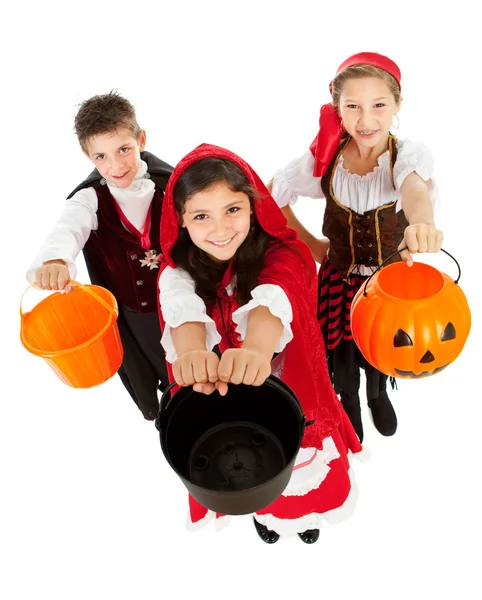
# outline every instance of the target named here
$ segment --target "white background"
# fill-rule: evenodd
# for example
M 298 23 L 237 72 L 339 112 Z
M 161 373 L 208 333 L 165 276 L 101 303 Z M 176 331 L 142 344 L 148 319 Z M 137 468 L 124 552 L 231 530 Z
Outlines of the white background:
M 480 32 L 468 2 L 458 1 L 445 12 L 440 3 L 328 2 L 141 2 L 23 3 L 2 10 L 1 180 L 3 280 L 0 293 L 2 302 L 0 440 L 0 598 L 7 600 L 46 598 L 50 600 L 105 599 L 318 597 L 343 599 L 480 598 L 480 538 L 481 534 L 480 461 L 481 390 L 480 385 L 480 225 Z M 266 182 L 285 161 L 304 152 L 316 133 L 320 105 L 328 100 L 328 84 L 341 61 L 358 51 L 376 51 L 390 56 L 401 66 L 403 99 L 398 135 L 422 141 L 432 147 L 443 204 L 436 223 L 445 233 L 445 248 L 459 259 L 463 270 L 461 284 L 472 308 L 473 328 L 463 354 L 447 371 L 426 380 L 402 382 L 392 395 L 400 426 L 394 438 L 383 438 L 374 429 L 362 394 L 366 435 L 364 456 L 352 460 L 359 500 L 351 518 L 323 528 L 318 544 L 306 547 L 298 538 L 283 539 L 272 547 L 260 542 L 248 517 L 234 518 L 229 526 L 216 533 L 213 522 L 197 533 L 186 532 L 187 494 L 181 482 L 164 461 L 154 424 L 144 421 L 116 376 L 98 389 L 77 391 L 62 384 L 41 359 L 26 353 L 19 341 L 19 303 L 26 269 L 61 208 L 65 197 L 91 169 L 72 132 L 77 103 L 115 88 L 136 106 L 139 123 L 147 130 L 147 149 L 173 164 L 202 141 L 223 145 L 245 158 Z M 314 233 L 320 230 L 323 204 L 302 199 L 296 211 Z M 429 261 L 454 276 L 456 266 L 444 255 Z M 79 280 L 88 281 L 83 261 L 79 259 Z M 25 300 L 27 310 L 39 299 L 36 291 Z

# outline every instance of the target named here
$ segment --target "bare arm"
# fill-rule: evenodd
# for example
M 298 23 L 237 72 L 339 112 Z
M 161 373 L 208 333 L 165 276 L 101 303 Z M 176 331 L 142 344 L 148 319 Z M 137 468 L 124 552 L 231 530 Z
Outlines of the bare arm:
M 283 325 L 281 320 L 270 312 L 269 308 L 263 306 L 259 306 L 249 311 L 247 326 L 246 336 L 243 343 L 242 348 L 256 351 L 264 355 L 271 362 L 274 351 L 283 331 Z
M 179 357 L 188 352 L 199 351 L 206 350 L 206 327 L 204 323 L 200 322 L 187 322 L 171 330 L 172 341 L 178 357 Z
M 299 220 L 296 216 L 291 207 L 288 205 L 281 208 L 281 210 L 287 220 L 288 226 L 294 229 L 298 233 L 299 239 L 305 243 L 310 249 L 315 260 L 316 261 L 321 264 L 330 246 L 329 240 L 326 238 L 319 239 L 309 232 Z M 272 180 L 268 183 L 267 187 L 271 194 L 272 186 Z
M 281 209 L 288 222 L 288 226 L 296 230 L 298 234 L 299 239 L 305 243 L 309 248 L 316 262 L 321 263 L 325 257 L 330 245 L 329 239 L 325 238 L 319 239 L 309 232 L 298 219 L 289 205 Z
M 406 217 L 410 225 L 417 223 L 424 223 L 434 225 L 434 221 L 433 206 L 429 196 L 429 189 L 430 181 L 425 182 L 417 173 L 412 173 L 405 178 L 401 187 L 402 197 L 402 207 Z
M 402 197 L 402 208 L 409 223 L 404 233 L 404 239 L 399 247 L 407 246 L 410 253 L 437 252 L 440 250 L 443 240 L 443 233 L 436 229 L 434 222 L 433 206 L 429 194 L 429 189 L 430 181 L 425 182 L 417 173 L 412 173 L 406 177 L 401 187 Z M 400 254 L 410 267 L 414 260 L 406 251 Z

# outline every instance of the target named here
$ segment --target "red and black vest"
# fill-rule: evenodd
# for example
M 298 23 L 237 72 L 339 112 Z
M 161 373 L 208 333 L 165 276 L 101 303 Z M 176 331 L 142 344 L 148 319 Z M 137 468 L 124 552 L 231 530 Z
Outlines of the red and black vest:
M 87 269 L 92 283 L 104 287 L 112 292 L 119 303 L 136 312 L 149 313 L 157 311 L 157 290 L 158 262 L 161 251 L 160 240 L 160 222 L 164 190 L 172 170 L 171 166 L 147 152 L 142 152 L 140 158 L 147 163 L 149 175 L 155 183 L 153 199 L 149 210 L 144 233 L 137 231 L 128 221 L 109 190 L 108 186 L 102 184 L 100 175 L 96 169 L 70 194 L 69 198 L 81 189 L 94 186 L 98 199 L 98 228 L 92 232 L 83 250 Z

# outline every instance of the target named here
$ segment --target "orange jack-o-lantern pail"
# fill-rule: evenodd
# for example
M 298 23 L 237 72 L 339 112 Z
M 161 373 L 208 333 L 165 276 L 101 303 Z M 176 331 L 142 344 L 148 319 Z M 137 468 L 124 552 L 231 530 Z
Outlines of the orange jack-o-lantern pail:
M 354 340 L 367 361 L 384 374 L 402 378 L 421 378 L 440 372 L 459 356 L 468 337 L 471 325 L 471 315 L 467 300 L 459 284 L 446 274 L 429 265 L 417 262 L 410 267 L 404 262 L 397 262 L 383 267 L 365 282 L 355 296 L 351 308 L 351 326 Z

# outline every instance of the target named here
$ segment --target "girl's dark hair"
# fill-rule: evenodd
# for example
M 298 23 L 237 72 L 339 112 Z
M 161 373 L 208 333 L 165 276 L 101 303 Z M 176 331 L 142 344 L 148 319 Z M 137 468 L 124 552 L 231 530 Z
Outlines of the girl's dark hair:
M 225 183 L 232 191 L 246 193 L 253 208 L 258 194 L 250 184 L 246 176 L 240 168 L 229 160 L 218 158 L 206 158 L 198 161 L 186 169 L 176 183 L 174 189 L 174 203 L 180 222 L 185 210 L 185 202 L 195 194 L 209 188 L 218 183 Z M 212 305 L 216 299 L 217 285 L 221 280 L 227 267 L 227 263 L 219 263 L 212 260 L 209 255 L 194 244 L 185 228 L 180 227 L 178 238 L 172 252 L 172 257 L 175 263 L 189 273 L 195 282 L 196 292 L 208 305 Z M 235 254 L 233 261 L 233 272 L 236 276 L 236 299 L 239 305 L 247 304 L 251 297 L 250 292 L 256 287 L 258 278 L 263 266 L 264 256 L 270 243 L 278 241 L 263 230 L 254 217 L 248 235 Z

